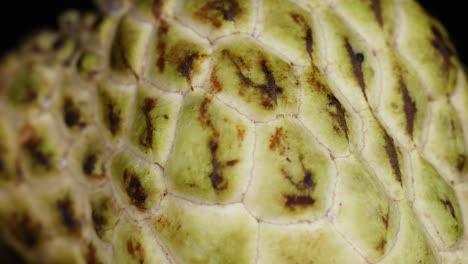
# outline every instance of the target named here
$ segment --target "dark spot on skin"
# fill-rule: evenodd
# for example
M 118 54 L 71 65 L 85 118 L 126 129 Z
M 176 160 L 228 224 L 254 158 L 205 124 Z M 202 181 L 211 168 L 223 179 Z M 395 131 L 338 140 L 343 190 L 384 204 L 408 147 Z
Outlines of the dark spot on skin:
M 25 127 L 23 131 L 26 135 L 22 142 L 23 147 L 30 157 L 35 164 L 39 165 L 47 170 L 53 170 L 52 158 L 52 154 L 48 153 L 43 150 L 43 139 L 37 136 L 33 130 L 29 127 Z
M 357 53 L 355 52 L 350 44 L 348 39 L 346 39 L 345 42 L 345 46 L 352 63 L 353 71 L 356 78 L 364 96 L 367 102 L 366 87 L 366 85 L 364 79 L 362 68 L 362 64 L 364 61 L 364 55 L 361 53 Z
M 38 222 L 33 219 L 25 212 L 16 212 L 11 215 L 8 220 L 9 220 L 8 226 L 11 233 L 13 237 L 26 247 L 31 249 L 36 247 L 39 243 L 43 234 L 43 226 Z
M 292 210 L 293 210 L 297 207 L 304 207 L 312 205 L 315 203 L 315 200 L 311 197 L 308 195 L 289 195 L 288 194 L 283 196 L 286 200 L 284 205 Z
M 302 180 L 298 182 L 294 181 L 294 179 L 283 169 L 281 170 L 284 176 L 288 181 L 289 183 L 295 187 L 298 191 L 302 191 L 313 190 L 315 186 L 315 184 L 313 181 L 313 173 L 308 170 L 304 168 L 303 167 L 304 173 L 304 175 Z
M 385 229 L 388 229 L 389 222 L 387 221 L 389 221 L 388 216 L 389 218 L 388 213 L 386 214 L 381 216 L 381 220 L 385 227 Z
M 218 144 L 216 140 L 210 140 L 209 145 L 210 150 L 212 155 L 212 159 L 211 161 L 213 169 L 209 177 L 210 178 L 212 187 L 216 190 L 219 191 L 225 190 L 228 186 L 228 182 L 225 179 L 222 174 L 222 166 L 218 160 L 217 157 Z
M 127 169 L 125 169 L 123 175 L 124 173 L 123 177 L 125 188 L 125 189 L 130 199 L 132 204 L 138 208 L 143 210 L 147 208 L 145 204 L 146 200 L 148 197 L 148 195 L 143 187 L 139 178 L 136 174 L 131 172 Z
M 328 101 L 329 101 L 328 105 L 329 107 L 333 107 L 335 111 L 328 111 L 329 115 L 337 121 L 341 129 L 344 133 L 347 140 L 349 140 L 348 137 L 348 132 L 349 134 L 347 123 L 345 116 L 345 111 L 341 104 L 337 99 L 336 97 L 331 94 L 327 94 Z
M 193 66 L 195 60 L 199 58 L 199 56 L 197 53 L 193 53 L 185 57 L 181 64 L 179 65 L 178 66 L 177 70 L 184 76 L 188 83 L 191 83 L 191 73 Z
M 431 42 L 431 43 L 435 50 L 437 50 L 442 57 L 444 61 L 444 67 L 446 71 L 447 71 L 452 64 L 451 60 L 450 60 L 453 55 L 455 54 L 453 50 L 448 46 L 442 34 L 436 27 L 432 26 L 431 29 L 434 38 Z
M 458 219 L 456 217 L 455 210 L 451 201 L 447 199 L 448 200 L 440 199 L 439 199 L 440 201 L 444 206 L 448 211 L 449 209 L 449 211 L 451 215 L 454 219 Z
M 94 228 L 98 236 L 102 238 L 103 232 L 105 228 L 108 224 L 108 220 L 106 216 L 106 213 L 109 209 L 109 205 L 110 201 L 107 199 L 102 199 L 94 203 L 92 203 L 92 215 L 91 213 Z
M 411 137 L 413 136 L 415 115 L 417 111 L 416 105 L 414 101 L 410 96 L 408 90 L 406 86 L 402 81 L 400 84 L 400 88 L 402 93 L 404 105 L 404 109 L 406 120 L 406 128 L 407 132 Z
M 218 67 L 216 64 L 213 68 L 210 78 L 211 87 L 210 88 L 210 92 L 214 94 L 221 92 L 223 89 L 222 83 L 221 82 L 218 78 L 217 75 L 218 71 Z
M 371 0 L 371 6 L 374 13 L 374 15 L 376 19 L 379 24 L 380 27 L 384 26 L 383 25 L 383 20 L 381 6 L 381 1 L 379 0 Z
M 140 140 L 141 145 L 142 145 L 147 148 L 151 148 L 153 144 L 153 133 L 155 128 L 154 127 L 150 113 L 156 107 L 157 103 L 157 99 L 153 98 L 145 98 L 143 102 L 143 105 L 142 110 L 144 115 L 146 126 L 146 132 L 141 135 Z
M 260 84 L 254 83 L 251 79 L 244 75 L 241 69 L 246 67 L 240 67 L 245 64 L 242 58 L 237 57 L 232 55 L 228 55 L 231 60 L 234 64 L 237 70 L 239 76 L 243 85 L 247 87 L 252 87 L 258 89 L 262 95 L 261 101 L 262 105 L 266 108 L 272 108 L 277 105 L 277 95 L 283 93 L 283 88 L 279 87 L 276 83 L 275 77 L 270 69 L 267 64 L 266 60 L 261 60 L 260 63 L 261 69 L 263 72 L 267 82 L 266 84 Z
M 459 172 L 463 171 L 463 169 L 465 165 L 466 160 L 466 156 L 462 154 L 459 154 L 457 158 L 457 165 L 456 167 Z
M 141 243 L 137 241 L 135 242 L 131 240 L 127 240 L 127 251 L 130 255 L 131 256 L 139 262 L 137 263 L 143 264 L 144 262 L 144 254 L 143 249 Z
M 306 38 L 305 36 L 306 44 L 306 50 L 309 55 L 310 59 L 312 59 L 313 48 L 312 44 L 313 44 L 312 34 L 312 30 L 309 28 L 307 28 L 306 33 Z
M 166 114 L 164 114 L 163 117 L 165 120 L 169 120 L 169 116 Z
M 166 62 L 166 57 L 165 59 L 166 53 L 166 36 L 168 32 L 169 28 L 167 23 L 163 20 L 162 20 L 157 32 L 157 37 L 158 41 L 156 49 L 157 49 L 159 55 L 156 62 L 156 65 L 160 73 L 164 71 Z
M 399 182 L 401 186 L 402 183 L 402 177 L 399 165 L 398 155 L 392 138 L 389 136 L 387 132 L 382 129 L 383 133 L 384 133 L 385 147 L 386 152 L 390 162 L 390 164 L 398 182 Z
M 382 239 L 377 246 L 376 249 L 381 252 L 385 252 L 385 248 L 387 243 L 387 240 L 386 239 Z
M 116 135 L 121 129 L 121 118 L 120 111 L 116 109 L 115 103 L 109 102 L 107 106 L 108 113 L 106 114 L 109 116 L 107 116 L 109 124 L 109 128 L 112 135 Z
M 64 120 L 67 127 L 76 127 L 83 128 L 86 126 L 86 122 L 81 121 L 81 116 L 79 108 L 78 108 L 70 98 L 65 98 L 63 105 Z
M 87 264 L 97 264 L 102 262 L 98 260 L 97 256 L 96 247 L 91 243 L 89 243 L 87 247 L 86 255 L 84 256 L 86 263 Z
M 61 217 L 61 221 L 63 225 L 67 228 L 68 231 L 75 234 L 80 234 L 83 223 L 76 215 L 75 208 L 74 204 L 68 195 L 62 199 L 57 201 L 56 205 Z
M 97 156 L 94 154 L 90 154 L 86 156 L 83 163 L 82 170 L 85 175 L 89 176 L 93 175 L 93 173 L 95 169 L 97 161 Z
M 205 21 L 211 24 L 214 28 L 220 28 L 224 21 L 229 21 L 233 23 L 235 22 L 235 18 L 241 11 L 237 0 L 212 0 L 206 2 L 200 9 L 193 13 L 193 17 L 201 21 Z
M 238 159 L 233 159 L 235 160 L 230 160 L 226 162 L 226 165 L 230 167 L 232 167 L 236 165 L 239 161 Z
M 153 15 L 156 20 L 160 20 L 162 12 L 162 7 L 163 3 L 161 3 L 165 0 L 154 0 L 152 5 L 152 9 L 151 10 Z

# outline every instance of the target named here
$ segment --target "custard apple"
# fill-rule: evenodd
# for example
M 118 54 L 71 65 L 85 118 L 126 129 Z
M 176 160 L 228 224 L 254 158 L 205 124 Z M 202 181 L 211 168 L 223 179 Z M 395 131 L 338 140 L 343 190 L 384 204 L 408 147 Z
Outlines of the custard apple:
M 67 12 L 59 20 L 59 31 L 44 31 L 24 41 L 20 48 L 1 59 L 0 74 L 0 239 L 29 263 L 167 263 L 237 264 L 420 263 L 468 264 L 468 77 L 442 25 L 429 15 L 413 0 L 97 0 L 98 13 Z

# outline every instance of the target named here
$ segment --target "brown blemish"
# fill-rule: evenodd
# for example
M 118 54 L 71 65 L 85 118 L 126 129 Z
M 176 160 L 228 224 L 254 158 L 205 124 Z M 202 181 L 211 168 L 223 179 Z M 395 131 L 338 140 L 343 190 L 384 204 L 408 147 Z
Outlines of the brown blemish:
M 140 135 L 140 144 L 145 147 L 147 148 L 151 148 L 153 144 L 153 133 L 155 128 L 154 127 L 150 113 L 156 107 L 157 103 L 157 99 L 148 97 L 144 99 L 143 104 L 142 110 L 144 115 L 146 126 L 146 131 Z
M 107 116 L 109 124 L 109 128 L 112 135 L 116 135 L 121 129 L 121 124 L 122 120 L 119 109 L 117 111 L 115 104 L 111 102 L 110 101 L 107 105 L 107 109 L 108 111 Z
M 105 215 L 105 212 L 109 210 L 109 205 L 110 201 L 107 199 L 102 199 L 97 202 L 98 203 L 93 203 L 92 206 L 92 219 L 94 228 L 97 234 L 102 238 L 102 235 L 105 228 L 108 224 L 108 220 Z
M 329 115 L 333 118 L 338 122 L 338 124 L 345 135 L 346 139 L 349 140 L 348 135 L 349 132 L 345 115 L 345 111 L 342 105 L 337 99 L 336 97 L 329 93 L 327 96 L 329 103 L 328 102 L 328 107 L 332 107 L 336 110 L 334 111 L 328 111 Z
M 276 80 L 265 59 L 260 60 L 260 67 L 264 74 L 267 84 L 258 84 L 252 81 L 251 79 L 244 75 L 241 69 L 247 69 L 246 64 L 242 58 L 233 55 L 226 51 L 222 54 L 228 55 L 231 60 L 236 68 L 239 76 L 243 85 L 247 87 L 252 87 L 258 89 L 262 95 L 261 100 L 261 105 L 268 109 L 272 108 L 277 105 L 277 95 L 282 93 L 283 89 L 276 84 Z
M 86 264 L 96 264 L 101 263 L 98 258 L 97 255 L 97 250 L 94 244 L 88 242 L 87 249 L 86 253 L 84 257 L 86 262 Z
M 448 200 L 440 199 L 439 200 L 450 213 L 453 218 L 457 220 L 454 207 L 451 201 L 447 199 Z
M 399 165 L 398 155 L 395 147 L 393 139 L 389 136 L 387 132 L 382 128 L 383 134 L 384 132 L 385 148 L 386 152 L 390 162 L 390 164 L 398 182 L 402 185 L 402 177 Z
M 457 163 L 456 167 L 459 172 L 462 172 L 465 165 L 466 160 L 466 156 L 462 154 L 459 154 L 457 158 Z
M 218 67 L 216 64 L 213 68 L 210 78 L 211 85 L 210 90 L 211 93 L 216 94 L 222 91 L 223 89 L 223 88 L 222 84 L 217 75 L 218 71 Z
M 69 196 L 65 196 L 63 199 L 59 200 L 56 202 L 56 206 L 60 214 L 62 224 L 65 226 L 68 231 L 75 234 L 80 234 L 83 223 L 82 220 L 77 217 L 75 210 L 75 205 Z
M 143 210 L 147 208 L 145 204 L 146 200 L 148 197 L 148 195 L 145 190 L 137 174 L 133 172 L 131 172 L 127 169 L 125 169 L 123 174 L 123 178 L 126 192 L 129 197 L 132 204 L 138 208 Z
M 93 173 L 95 169 L 97 161 L 97 156 L 94 154 L 90 154 L 86 156 L 83 163 L 82 170 L 85 175 L 89 176 L 93 175 Z
M 275 132 L 270 138 L 270 143 L 269 148 L 274 151 L 279 148 L 282 144 L 284 136 L 285 136 L 284 132 L 283 127 L 277 127 L 276 129 L 275 127 Z
M 184 60 L 178 65 L 177 69 L 180 74 L 182 74 L 189 84 L 191 83 L 191 74 L 194 62 L 196 60 L 200 57 L 200 55 L 196 53 L 192 53 L 184 58 Z
M 382 239 L 377 246 L 376 249 L 381 252 L 385 252 L 385 248 L 387 243 L 387 240 L 386 239 Z
M 159 55 L 156 62 L 156 65 L 160 73 L 164 71 L 166 62 L 165 55 L 166 57 L 166 36 L 168 32 L 169 28 L 167 22 L 163 20 L 162 19 L 157 32 L 157 37 L 158 41 L 156 49 L 159 51 Z
M 165 120 L 169 120 L 169 116 L 166 114 L 164 114 L 163 117 Z
M 389 221 L 389 217 L 388 213 L 386 214 L 381 216 L 381 220 L 385 227 L 385 229 L 388 229 Z
M 242 143 L 245 137 L 246 129 L 244 127 L 237 125 L 236 128 L 237 134 L 237 138 L 240 144 Z
M 357 53 L 355 52 L 350 44 L 348 39 L 346 39 L 345 42 L 345 46 L 349 56 L 351 60 L 351 62 L 353 69 L 354 74 L 356 78 L 364 96 L 367 102 L 367 100 L 368 100 L 366 92 L 366 85 L 364 79 L 362 68 L 362 64 L 364 61 L 364 55 L 361 53 Z
M 297 207 L 306 207 L 314 204 L 315 202 L 315 200 L 311 197 L 308 195 L 295 195 L 287 194 L 282 196 L 286 199 L 285 204 L 285 206 L 292 210 L 293 210 Z
M 228 187 L 228 183 L 222 174 L 222 166 L 217 158 L 217 156 L 218 144 L 216 140 L 210 140 L 209 145 L 210 150 L 212 155 L 212 159 L 211 161 L 213 169 L 209 177 L 210 178 L 212 187 L 217 191 L 221 191 L 226 189 Z
M 239 161 L 238 159 L 233 159 L 235 160 L 230 160 L 226 162 L 226 165 L 230 167 L 232 167 L 236 165 Z
M 381 5 L 381 1 L 379 0 L 371 0 L 371 6 L 375 17 L 380 27 L 384 26 L 383 25 L 383 21 Z
M 298 182 L 294 181 L 294 179 L 283 169 L 281 170 L 284 176 L 288 181 L 289 183 L 295 187 L 298 191 L 302 191 L 313 190 L 315 186 L 315 184 L 313 181 L 313 173 L 308 170 L 304 168 L 304 176 L 302 180 Z
M 240 6 L 236 0 L 212 0 L 206 2 L 201 8 L 194 12 L 193 17 L 194 18 L 200 21 L 205 21 L 211 24 L 214 28 L 220 28 L 224 21 L 229 21 L 233 23 L 235 22 L 235 18 L 240 12 Z
M 143 264 L 145 259 L 144 258 L 144 254 L 143 249 L 141 243 L 137 241 L 127 240 L 127 244 L 126 242 L 127 247 L 127 251 L 130 255 L 133 258 L 139 262 L 137 263 Z
M 75 104 L 72 99 L 68 97 L 64 99 L 63 108 L 64 117 L 64 121 L 68 128 L 69 127 L 76 127 L 83 128 L 87 125 L 86 122 L 82 121 L 81 119 L 81 115 L 80 110 Z
M 165 0 L 154 0 L 152 6 L 151 10 L 153 15 L 156 20 L 160 20 L 162 12 L 163 2 Z
M 51 170 L 53 168 L 52 159 L 52 153 L 47 153 L 42 149 L 43 145 L 43 139 L 39 137 L 33 129 L 33 128 L 29 126 L 25 126 L 20 132 L 22 138 L 21 140 L 21 144 L 25 150 L 29 155 L 33 162 L 41 166 L 47 170 Z
M 444 61 L 444 69 L 447 71 L 450 66 L 452 65 L 451 58 L 455 54 L 453 50 L 449 46 L 446 42 L 441 32 L 436 27 L 432 26 L 431 31 L 434 37 L 431 43 L 435 50 L 437 50 L 442 57 Z
M 415 115 L 417 111 L 416 105 L 414 101 L 411 97 L 410 98 L 409 92 L 406 86 L 402 81 L 400 84 L 400 88 L 402 93 L 404 105 L 404 109 L 406 120 L 406 128 L 407 132 L 411 137 L 413 136 Z
M 22 244 L 28 248 L 34 248 L 38 245 L 43 234 L 43 226 L 38 222 L 32 219 L 30 215 L 27 214 L 27 212 L 15 212 L 10 216 L 8 226 L 12 236 Z

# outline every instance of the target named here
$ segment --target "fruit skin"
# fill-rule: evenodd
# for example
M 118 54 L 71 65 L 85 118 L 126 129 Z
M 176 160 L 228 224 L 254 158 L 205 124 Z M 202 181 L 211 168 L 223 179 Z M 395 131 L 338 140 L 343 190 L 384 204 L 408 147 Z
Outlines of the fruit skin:
M 468 135 L 468 85 L 465 72 L 442 26 L 431 18 L 413 1 L 370 0 L 366 1 L 263 0 L 197 1 L 108 0 L 97 3 L 106 15 L 67 13 L 60 19 L 61 31 L 40 33 L 1 61 L 0 72 L 0 225 L 2 239 L 30 262 L 69 263 L 461 263 L 468 259 L 468 166 L 465 161 Z

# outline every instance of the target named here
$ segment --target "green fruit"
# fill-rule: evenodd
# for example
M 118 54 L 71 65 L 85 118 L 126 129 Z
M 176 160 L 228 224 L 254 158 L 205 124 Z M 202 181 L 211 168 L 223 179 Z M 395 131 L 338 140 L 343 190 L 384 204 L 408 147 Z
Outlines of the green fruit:
M 0 239 L 30 263 L 410 263 L 466 263 L 468 255 L 468 168 L 466 160 L 468 132 L 468 84 L 465 72 L 442 26 L 412 0 L 329 0 L 179 0 L 99 0 L 102 14 L 66 13 L 60 20 L 60 32 L 43 32 L 25 42 L 21 48 L 3 58 L 0 71 Z

